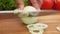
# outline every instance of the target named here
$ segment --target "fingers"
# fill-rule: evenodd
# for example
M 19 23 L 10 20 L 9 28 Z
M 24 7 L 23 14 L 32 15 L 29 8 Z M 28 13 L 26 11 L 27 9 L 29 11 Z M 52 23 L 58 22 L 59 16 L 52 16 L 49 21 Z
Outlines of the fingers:
M 14 0 L 18 8 L 19 9 L 23 10 L 24 8 L 24 1 L 22 0 Z
M 24 9 L 24 5 L 18 5 L 18 9 L 23 10 Z
M 38 3 L 40 7 L 42 6 L 43 2 L 43 0 L 38 0 Z
M 32 4 L 36 9 L 40 9 L 39 5 L 37 0 L 30 0 Z

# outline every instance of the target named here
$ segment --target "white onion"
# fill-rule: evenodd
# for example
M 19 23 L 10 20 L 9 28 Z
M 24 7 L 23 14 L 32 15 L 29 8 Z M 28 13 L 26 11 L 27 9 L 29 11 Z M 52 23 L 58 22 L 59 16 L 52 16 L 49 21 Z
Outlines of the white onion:
M 15 9 L 14 12 L 14 14 L 18 14 L 20 10 L 19 9 Z
M 32 24 L 36 22 L 37 22 L 38 17 L 25 17 L 21 18 L 24 23 L 27 24 Z
M 31 24 L 37 22 L 38 17 L 23 17 L 21 18 L 24 23 L 27 24 Z M 28 12 L 29 14 L 29 10 L 31 13 L 31 11 L 35 11 L 37 10 L 33 7 L 31 6 L 27 6 L 24 8 L 24 12 Z M 34 14 L 33 12 L 32 14 Z
M 37 16 L 39 12 L 35 12 L 38 11 L 37 9 L 31 6 L 28 6 L 24 8 L 24 11 L 30 12 L 30 15 L 35 16 Z
M 28 17 L 29 15 L 29 13 L 27 12 L 19 12 L 21 13 L 17 16 L 22 17 Z

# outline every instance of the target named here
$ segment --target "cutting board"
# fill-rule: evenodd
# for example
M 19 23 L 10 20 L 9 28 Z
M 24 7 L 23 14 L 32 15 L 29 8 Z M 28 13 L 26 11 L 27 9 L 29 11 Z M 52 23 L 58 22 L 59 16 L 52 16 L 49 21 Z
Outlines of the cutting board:
M 31 34 L 28 32 L 28 28 L 27 30 L 25 23 L 24 25 L 20 18 L 16 15 L 12 14 L 0 14 L 0 34 Z M 38 14 L 40 15 L 39 18 L 40 22 L 43 23 L 47 24 L 49 27 L 45 30 L 44 34 L 60 34 L 60 32 L 55 29 L 57 28 L 55 27 L 60 26 L 60 12 L 46 12 Z

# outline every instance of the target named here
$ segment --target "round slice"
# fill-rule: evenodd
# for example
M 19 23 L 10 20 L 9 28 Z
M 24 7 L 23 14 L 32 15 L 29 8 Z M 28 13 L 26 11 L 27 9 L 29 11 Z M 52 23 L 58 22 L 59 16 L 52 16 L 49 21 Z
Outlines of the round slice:
M 27 27 L 30 33 L 33 34 L 43 34 L 44 33 L 44 29 L 45 29 L 49 26 L 45 24 L 41 24 L 37 23 L 38 24 L 31 24 L 27 25 Z
M 40 23 L 42 24 L 37 23 L 36 25 L 35 23 L 35 27 L 39 27 L 40 29 L 44 29 L 48 28 L 48 25 L 46 24 Z
M 29 28 L 31 27 L 29 26 L 34 26 L 30 28 L 33 29 L 33 28 L 36 29 L 45 29 L 49 26 L 46 24 L 42 24 L 36 23 L 38 24 L 31 24 L 26 27 Z
M 59 26 L 55 28 L 58 29 L 56 30 L 60 31 L 60 26 Z
M 35 32 L 30 30 L 28 31 L 32 34 L 43 34 L 44 32 L 44 30 L 39 30 L 39 32 Z

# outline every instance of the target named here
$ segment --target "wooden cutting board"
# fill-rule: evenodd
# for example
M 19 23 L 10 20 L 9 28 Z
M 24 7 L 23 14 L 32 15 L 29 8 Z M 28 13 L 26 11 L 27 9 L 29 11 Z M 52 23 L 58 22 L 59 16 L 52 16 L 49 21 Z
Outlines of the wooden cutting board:
M 25 24 L 23 24 L 21 20 L 17 15 L 11 14 L 0 14 L 0 34 L 30 34 L 27 29 Z M 42 23 L 48 24 L 49 27 L 45 30 L 44 34 L 60 34 L 60 32 L 55 29 L 57 28 L 55 27 L 60 26 L 60 12 L 52 12 L 48 13 L 50 12 L 46 13 L 47 12 L 43 13 L 40 13 L 39 19 L 41 23 Z

